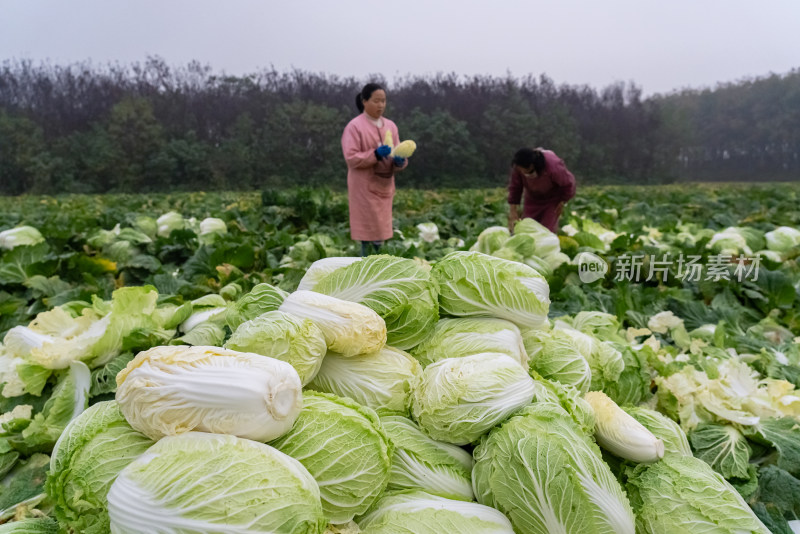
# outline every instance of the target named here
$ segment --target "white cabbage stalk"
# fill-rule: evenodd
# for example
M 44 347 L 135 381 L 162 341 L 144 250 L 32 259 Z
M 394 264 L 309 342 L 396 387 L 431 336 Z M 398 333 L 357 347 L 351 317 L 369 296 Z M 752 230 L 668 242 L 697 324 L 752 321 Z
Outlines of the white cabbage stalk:
M 300 378 L 294 368 L 286 362 L 256 354 L 238 352 L 210 346 L 159 346 L 140 353 L 116 377 L 118 387 L 116 397 L 122 412 L 132 427 L 153 439 L 179 434 L 195 430 L 234 435 L 258 441 L 266 441 L 275 439 L 290 430 L 302 408 L 302 395 Z
M 315 261 L 310 265 L 300 282 L 297 288 L 299 290 L 313 290 L 317 283 L 326 276 L 339 268 L 348 266 L 364 258 L 359 257 L 328 257 Z
M 657 461 L 664 457 L 664 442 L 657 438 L 639 422 L 623 410 L 604 393 L 592 391 L 585 394 L 584 398 L 592 407 L 595 413 L 596 422 L 595 429 L 595 438 L 600 446 L 619 457 L 625 459 L 640 463 L 649 463 Z
M 314 322 L 323 332 L 329 350 L 348 356 L 376 352 L 385 346 L 387 337 L 386 323 L 377 313 L 364 305 L 309 291 L 299 290 L 289 295 L 284 301 L 279 310 Z
M 0 249 L 11 250 L 17 246 L 34 245 L 44 241 L 44 238 L 36 228 L 29 226 L 21 226 L 16 228 L 5 230 L 0 233 Z
M 800 534 L 800 520 L 791 520 L 793 521 L 788 521 L 788 525 L 794 534 Z

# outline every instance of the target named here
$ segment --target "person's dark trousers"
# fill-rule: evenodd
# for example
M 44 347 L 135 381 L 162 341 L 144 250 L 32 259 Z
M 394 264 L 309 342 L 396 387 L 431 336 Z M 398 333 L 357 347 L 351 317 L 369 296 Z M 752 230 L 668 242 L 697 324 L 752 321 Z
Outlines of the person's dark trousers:
M 371 254 L 378 254 L 382 245 L 383 245 L 383 241 L 361 241 L 361 256 L 365 257 Z M 369 250 L 372 249 L 372 252 Z

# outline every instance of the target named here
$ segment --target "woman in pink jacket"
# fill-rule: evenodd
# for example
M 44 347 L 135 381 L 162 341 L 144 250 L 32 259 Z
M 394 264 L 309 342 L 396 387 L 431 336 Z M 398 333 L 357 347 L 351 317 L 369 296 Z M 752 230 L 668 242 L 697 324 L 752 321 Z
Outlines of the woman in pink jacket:
M 395 191 L 394 174 L 407 166 L 407 159 L 389 156 L 393 147 L 384 144 L 386 132 L 391 131 L 394 144 L 399 143 L 399 134 L 396 124 L 383 116 L 386 105 L 386 90 L 378 84 L 371 83 L 366 85 L 356 97 L 356 104 L 361 114 L 351 120 L 345 128 L 341 140 L 344 157 L 348 167 L 347 181 L 351 238 L 362 243 L 362 256 L 366 256 L 372 247 L 376 253 L 385 241 L 393 237 L 392 216 L 392 204 Z
M 524 148 L 517 151 L 512 161 L 512 169 L 508 187 L 508 202 L 510 206 L 508 221 L 509 230 L 513 232 L 514 223 L 520 218 L 519 205 L 524 193 L 524 200 L 522 217 L 535 219 L 554 233 L 558 233 L 558 221 L 565 203 L 575 196 L 576 188 L 576 180 L 564 163 L 554 152 L 540 148 Z

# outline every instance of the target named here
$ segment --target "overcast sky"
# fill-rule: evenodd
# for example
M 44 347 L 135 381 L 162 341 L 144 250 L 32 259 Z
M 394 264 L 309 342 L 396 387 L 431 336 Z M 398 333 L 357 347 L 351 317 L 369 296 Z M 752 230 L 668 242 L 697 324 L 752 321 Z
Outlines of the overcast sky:
M 322 0 L 0 0 L 0 60 L 25 58 L 63 64 L 90 59 L 96 63 L 141 61 L 154 54 L 177 66 L 194 59 L 212 66 L 216 71 L 239 75 L 274 66 L 278 70 L 296 69 L 362 78 L 373 73 L 381 73 L 390 81 L 399 76 L 444 73 L 526 76 L 546 74 L 558 83 L 589 84 L 597 89 L 616 81 L 633 81 L 648 94 L 690 87 L 707 87 L 748 77 L 787 72 L 800 66 L 800 0 L 555 0 L 551 1 L 529 0 L 406 0 L 400 1 Z

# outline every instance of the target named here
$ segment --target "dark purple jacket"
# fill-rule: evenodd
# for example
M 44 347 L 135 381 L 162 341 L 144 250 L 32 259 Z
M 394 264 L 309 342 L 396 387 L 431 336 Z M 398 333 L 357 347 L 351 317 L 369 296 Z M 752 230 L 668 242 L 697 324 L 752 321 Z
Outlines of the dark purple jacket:
M 522 199 L 524 190 L 524 205 L 522 217 L 534 218 L 534 214 L 540 212 L 542 208 L 550 206 L 555 207 L 561 202 L 565 202 L 574 197 L 576 190 L 576 181 L 574 176 L 566 167 L 563 161 L 554 152 L 547 150 L 542 150 L 545 160 L 545 169 L 535 177 L 527 176 L 515 169 L 511 173 L 508 189 L 508 203 L 518 205 Z

